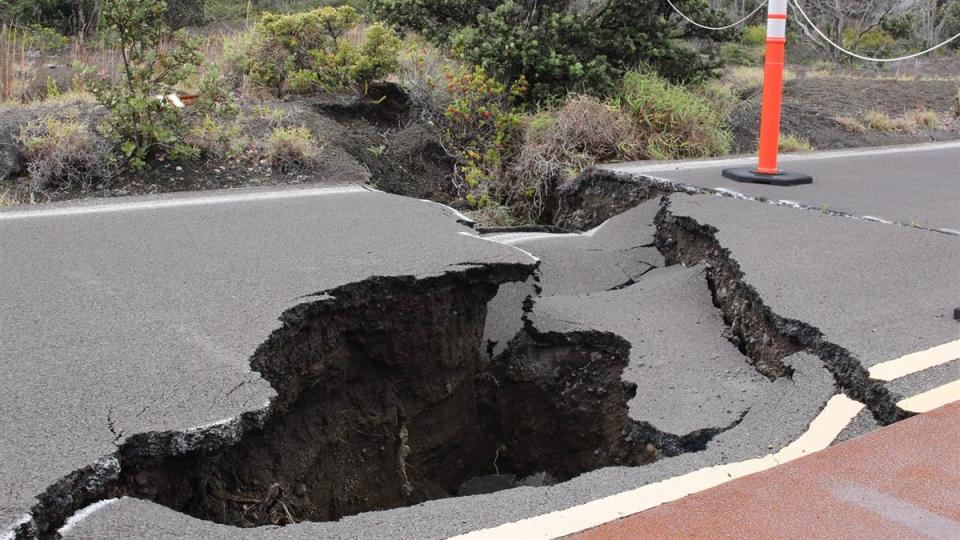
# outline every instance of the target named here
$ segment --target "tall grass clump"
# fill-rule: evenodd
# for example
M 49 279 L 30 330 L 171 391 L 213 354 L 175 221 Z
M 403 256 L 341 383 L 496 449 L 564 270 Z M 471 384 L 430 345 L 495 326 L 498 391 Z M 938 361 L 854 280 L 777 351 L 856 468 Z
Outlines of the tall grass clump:
M 629 120 L 614 107 L 589 96 L 576 96 L 556 111 L 545 111 L 526 119 L 522 148 L 507 171 L 507 204 L 523 222 L 532 222 L 540 218 L 553 191 L 566 180 L 578 174 L 585 168 L 601 162 L 645 157 L 643 146 Z
M 940 118 L 936 111 L 921 107 L 915 110 L 909 111 L 906 116 L 907 122 L 917 127 L 924 129 L 936 129 L 940 127 Z
M 702 96 L 681 85 L 671 83 L 664 78 L 650 71 L 633 71 L 625 76 L 620 92 L 615 101 L 629 117 L 643 142 L 647 154 L 654 159 L 678 159 L 708 157 L 730 153 L 732 146 L 732 137 L 726 126 L 726 117 L 710 98 Z
M 26 43 L 19 31 L 14 27 L 5 24 L 0 27 L 0 102 L 10 101 L 18 98 L 28 82 L 24 76 L 27 70 L 26 51 Z
M 31 192 L 55 191 L 65 189 L 89 190 L 96 184 L 111 177 L 116 170 L 117 160 L 113 152 L 113 145 L 95 132 L 85 123 L 75 119 L 47 116 L 21 126 L 18 143 L 22 146 L 26 160 Z
M 897 123 L 887 114 L 882 111 L 876 110 L 869 110 L 864 117 L 864 122 L 868 128 L 877 131 L 888 132 L 897 130 Z

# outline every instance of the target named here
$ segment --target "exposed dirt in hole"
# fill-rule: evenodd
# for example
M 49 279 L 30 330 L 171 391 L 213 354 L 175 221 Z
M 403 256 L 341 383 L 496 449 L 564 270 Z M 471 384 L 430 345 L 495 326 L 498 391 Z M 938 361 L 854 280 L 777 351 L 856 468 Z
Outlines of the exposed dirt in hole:
M 665 198 L 656 220 L 657 229 L 656 244 L 669 264 L 681 263 L 688 265 L 704 262 L 707 266 L 707 276 L 714 298 L 731 330 L 731 339 L 761 372 L 769 377 L 790 376 L 790 370 L 781 360 L 795 352 L 805 350 L 820 357 L 841 388 L 854 399 L 865 403 L 879 422 L 886 425 L 903 419 L 909 415 L 897 407 L 891 393 L 881 384 L 870 379 L 867 370 L 842 347 L 826 341 L 818 329 L 804 322 L 782 318 L 767 307 L 755 289 L 745 282 L 738 263 L 728 251 L 721 246 L 715 235 L 718 230 L 707 224 L 701 224 L 690 218 L 672 216 L 669 207 L 669 198 Z
M 268 409 L 253 411 L 229 425 L 196 431 L 137 434 L 124 442 L 113 457 L 76 472 L 48 490 L 33 511 L 32 530 L 21 530 L 21 537 L 51 537 L 69 515 L 94 501 L 121 496 L 141 497 L 202 519 L 243 527 L 334 519 L 366 511 L 392 508 L 455 495 L 472 480 L 492 476 L 511 479 L 502 486 L 563 481 L 593 469 L 614 465 L 641 465 L 673 451 L 657 449 L 659 434 L 629 420 L 627 402 L 637 390 L 620 379 L 629 358 L 629 344 L 615 335 L 595 332 L 561 334 L 520 333 L 493 363 L 484 359 L 480 347 L 488 303 L 502 282 L 525 280 L 533 268 L 520 265 L 473 267 L 432 278 L 374 278 L 323 293 L 283 314 L 283 325 L 257 351 L 250 363 L 279 393 Z
M 771 379 L 791 375 L 791 370 L 781 360 L 804 349 L 798 338 L 784 335 L 774 328 L 763 308 L 757 309 L 762 303 L 754 291 L 742 281 L 739 269 L 717 242 L 704 241 L 703 234 L 709 234 L 711 238 L 716 230 L 709 226 L 699 226 L 687 218 L 669 217 L 666 203 L 658 218 L 657 246 L 664 255 L 668 265 L 679 264 L 693 266 L 702 262 L 707 263 L 707 282 L 712 294 L 714 305 L 721 310 L 724 320 L 730 331 L 728 337 L 751 362 L 760 373 Z
M 609 219 L 654 198 L 677 191 L 697 192 L 696 188 L 687 188 L 668 182 L 658 181 L 651 178 L 640 181 L 633 175 L 618 172 L 613 170 L 592 167 L 585 170 L 579 175 L 558 190 L 558 199 L 554 202 L 555 208 L 552 214 L 555 226 L 571 230 L 585 231 L 598 226 Z
M 219 451 L 148 462 L 125 468 L 121 482 L 126 493 L 147 498 L 203 519 L 243 526 L 329 520 L 364 511 L 395 507 L 449 495 L 467 478 L 488 472 L 495 451 L 493 435 L 484 428 L 490 415 L 478 398 L 477 377 L 483 367 L 479 348 L 486 304 L 496 292 L 496 284 L 450 282 L 426 288 L 408 284 L 367 283 L 355 301 L 328 311 L 322 301 L 303 308 L 300 313 L 288 314 L 283 330 L 260 349 L 251 363 L 278 391 L 274 414 L 263 430 L 248 434 L 238 445 Z

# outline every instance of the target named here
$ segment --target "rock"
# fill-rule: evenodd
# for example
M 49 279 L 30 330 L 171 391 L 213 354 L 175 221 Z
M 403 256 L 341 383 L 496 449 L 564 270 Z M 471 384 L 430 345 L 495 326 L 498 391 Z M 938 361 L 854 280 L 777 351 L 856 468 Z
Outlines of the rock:
M 15 176 L 23 172 L 25 165 L 24 157 L 18 145 L 15 141 L 12 126 L 5 128 L 0 128 L 0 181 L 6 180 Z

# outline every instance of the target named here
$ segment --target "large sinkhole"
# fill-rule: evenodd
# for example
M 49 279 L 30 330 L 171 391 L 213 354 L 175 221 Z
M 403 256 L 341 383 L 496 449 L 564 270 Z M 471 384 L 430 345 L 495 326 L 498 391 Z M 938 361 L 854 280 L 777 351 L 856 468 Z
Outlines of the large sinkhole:
M 394 508 L 434 499 L 519 485 L 566 480 L 589 470 L 611 465 L 637 465 L 654 460 L 656 451 L 629 420 L 626 405 L 632 390 L 620 381 L 628 358 L 629 344 L 613 335 L 533 336 L 521 333 L 493 363 L 480 354 L 487 305 L 505 278 L 485 267 L 428 279 L 373 279 L 345 288 L 285 314 L 284 325 L 256 353 L 251 363 L 279 392 L 264 427 L 246 433 L 235 445 L 195 451 L 174 457 L 125 457 L 115 494 L 145 498 L 199 518 L 242 527 L 330 520 L 366 511 Z

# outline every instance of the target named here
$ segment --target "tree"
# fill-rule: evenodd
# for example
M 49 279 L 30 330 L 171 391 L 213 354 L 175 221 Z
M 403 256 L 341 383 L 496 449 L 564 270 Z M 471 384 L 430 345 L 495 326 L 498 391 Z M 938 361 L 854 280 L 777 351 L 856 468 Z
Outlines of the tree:
M 854 48 L 860 40 L 871 31 L 881 26 L 888 17 L 898 12 L 905 3 L 901 0 L 804 0 L 801 4 L 805 12 L 835 43 L 844 43 L 844 31 L 852 31 L 854 36 L 852 41 L 848 39 L 849 45 Z M 830 53 L 835 59 L 839 58 L 840 52 L 830 47 Z M 802 26 L 803 21 L 795 21 Z
M 202 61 L 196 42 L 181 32 L 171 37 L 162 22 L 166 4 L 161 0 L 104 0 L 103 22 L 116 36 L 123 66 L 122 82 L 116 83 L 109 79 L 94 81 L 93 91 L 99 101 L 109 112 L 101 127 L 104 135 L 118 144 L 121 151 L 135 168 L 142 167 L 150 156 L 157 151 L 176 149 L 182 137 L 184 128 L 178 110 L 156 96 L 172 92 Z
M 535 101 L 552 100 L 572 91 L 601 94 L 611 90 L 618 77 L 627 70 L 640 64 L 647 64 L 674 81 L 703 79 L 718 65 L 717 59 L 700 53 L 682 39 L 692 37 L 706 37 L 704 33 L 682 23 L 664 0 L 377 0 L 376 5 L 387 20 L 402 29 L 419 32 L 435 43 L 451 47 L 458 58 L 480 66 L 505 84 L 523 77 L 531 84 L 528 99 Z M 726 18 L 719 12 L 708 8 L 705 0 L 689 0 L 683 3 L 687 13 L 708 24 L 725 22 Z

